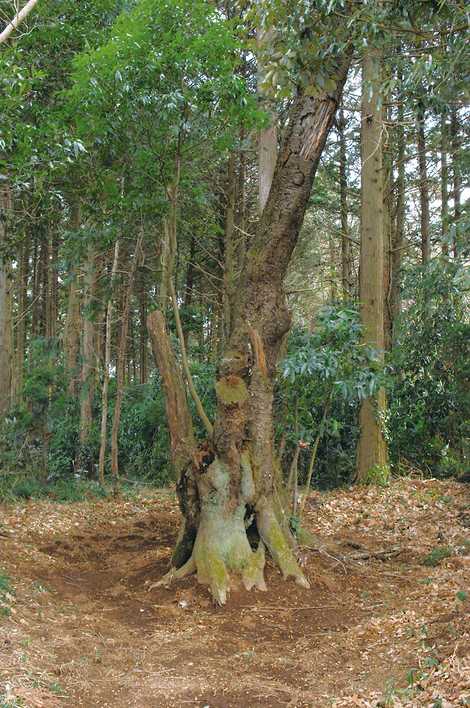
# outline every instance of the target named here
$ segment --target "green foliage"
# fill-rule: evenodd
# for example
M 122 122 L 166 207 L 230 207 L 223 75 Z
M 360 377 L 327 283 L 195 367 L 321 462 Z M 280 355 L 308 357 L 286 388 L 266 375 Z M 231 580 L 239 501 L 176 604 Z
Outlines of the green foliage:
M 385 487 L 390 484 L 390 467 L 387 465 L 376 465 L 369 469 L 364 479 L 361 480 L 361 483 L 366 485 L 370 484 Z
M 356 441 L 358 433 L 357 422 L 359 402 L 376 391 L 383 379 L 382 367 L 376 352 L 361 343 L 361 329 L 357 309 L 342 305 L 326 306 L 318 313 L 312 333 L 296 330 L 291 333 L 288 353 L 281 365 L 281 375 L 276 394 L 276 401 L 280 415 L 278 427 L 278 436 L 287 435 L 287 453 L 291 456 L 299 439 L 310 444 L 315 440 L 326 408 L 327 416 L 317 455 L 316 483 L 322 487 L 336 486 L 349 480 L 354 470 Z M 299 466 L 301 474 L 305 474 L 309 456 L 302 453 Z
M 452 549 L 447 546 L 436 546 L 423 560 L 423 565 L 430 567 L 435 567 L 439 565 L 441 561 L 453 555 Z
M 101 497 L 106 493 L 94 480 L 84 478 L 82 471 L 76 473 L 74 467 L 79 441 L 79 401 L 66 393 L 66 380 L 58 361 L 55 368 L 49 366 L 48 353 L 44 354 L 43 342 L 37 342 L 37 365 L 25 378 L 25 405 L 13 411 L 0 428 L 0 500 L 51 498 L 59 502 L 69 502 Z M 159 379 L 157 375 L 147 385 L 133 384 L 125 388 L 119 435 L 119 463 L 125 487 L 127 480 L 162 486 L 171 481 L 170 449 L 164 398 Z M 215 369 L 213 365 L 192 360 L 192 373 L 194 381 L 208 414 L 213 418 L 216 404 L 213 382 Z M 101 400 L 98 392 L 93 408 L 93 424 L 85 455 L 90 461 L 90 469 L 96 470 L 99 450 L 99 423 L 101 416 Z M 110 437 L 115 396 L 115 380 L 111 378 L 108 431 Z M 197 435 L 202 439 L 205 433 L 193 410 Z
M 470 436 L 470 390 L 468 384 L 470 372 L 470 322 L 468 318 L 468 274 L 459 262 L 446 262 L 435 260 L 425 269 L 420 268 L 410 270 L 405 280 L 404 297 L 407 304 L 400 321 L 397 337 L 389 362 L 392 374 L 389 379 L 389 429 L 391 458 L 394 463 L 404 457 L 417 467 L 429 469 L 433 475 L 444 477 L 462 472 L 468 465 L 468 450 L 465 442 Z

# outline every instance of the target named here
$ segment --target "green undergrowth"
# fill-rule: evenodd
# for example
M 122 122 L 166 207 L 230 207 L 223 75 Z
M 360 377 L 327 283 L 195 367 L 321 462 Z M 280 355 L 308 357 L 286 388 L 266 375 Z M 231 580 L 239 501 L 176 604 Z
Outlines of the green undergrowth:
M 96 481 L 79 478 L 68 478 L 49 481 L 42 481 L 33 476 L 23 475 L 8 475 L 2 478 L 0 475 L 0 503 L 15 503 L 21 500 L 38 500 L 45 499 L 60 503 L 72 503 L 90 500 L 97 500 L 106 498 L 112 494 L 111 486 L 104 487 Z M 135 497 L 150 486 L 138 481 L 126 480 L 121 486 L 121 492 L 124 497 Z
M 437 567 L 441 562 L 443 560 L 453 555 L 452 550 L 447 546 L 437 546 L 430 551 L 430 552 L 423 560 L 423 565 L 430 567 Z

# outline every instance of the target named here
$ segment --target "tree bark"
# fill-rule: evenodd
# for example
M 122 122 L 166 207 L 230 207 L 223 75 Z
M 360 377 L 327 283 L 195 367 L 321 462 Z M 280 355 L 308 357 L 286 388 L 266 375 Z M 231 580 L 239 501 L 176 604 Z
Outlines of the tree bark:
M 259 52 L 258 61 L 258 96 L 261 108 L 268 114 L 269 125 L 259 132 L 258 165 L 258 203 L 259 213 L 262 214 L 268 200 L 276 166 L 278 145 L 277 130 L 277 117 L 270 104 L 270 101 L 263 87 L 263 83 L 265 76 L 265 70 L 262 59 L 263 46 L 269 44 L 272 33 L 270 30 L 264 32 L 258 29 L 258 48 Z
M 239 574 L 246 588 L 265 588 L 263 573 L 266 547 L 285 578 L 292 577 L 304 588 L 308 583 L 295 557 L 282 510 L 276 501 L 275 484 L 278 474 L 273 449 L 273 389 L 280 349 L 291 322 L 283 287 L 283 281 L 303 220 L 314 177 L 336 111 L 350 60 L 345 60 L 338 69 L 338 87 L 332 94 L 315 99 L 300 92 L 293 103 L 268 198 L 248 254 L 242 280 L 237 292 L 236 312 L 232 332 L 219 364 L 216 386 L 217 410 L 213 436 L 190 463 L 190 476 L 195 483 L 199 516 L 192 554 L 183 566 L 170 572 L 163 583 L 196 571 L 199 582 L 208 585 L 216 603 L 224 604 L 230 589 L 232 572 Z M 247 538 L 246 526 L 254 522 L 260 540 L 254 552 Z
M 24 7 L 19 11 L 17 13 L 13 19 L 9 22 L 5 28 L 0 34 L 0 44 L 6 42 L 12 33 L 26 18 L 36 5 L 39 0 L 28 0 Z
M 362 98 L 361 161 L 361 244 L 360 277 L 360 306 L 364 343 L 376 349 L 382 358 L 384 346 L 384 226 L 383 209 L 384 201 L 382 145 L 383 139 L 383 125 L 380 88 L 381 82 L 380 53 L 372 48 L 363 60 Z M 385 395 L 382 389 L 375 398 L 367 398 L 362 402 L 360 412 L 360 437 L 358 447 L 356 477 L 357 481 L 365 481 L 371 478 L 375 470 L 384 468 L 387 463 L 387 451 L 380 421 L 380 416 L 385 408 Z

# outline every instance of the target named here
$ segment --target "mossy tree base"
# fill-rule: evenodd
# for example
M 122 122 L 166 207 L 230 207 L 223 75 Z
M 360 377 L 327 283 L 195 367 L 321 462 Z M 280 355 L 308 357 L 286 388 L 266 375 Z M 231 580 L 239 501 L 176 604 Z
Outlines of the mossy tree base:
M 216 457 L 197 478 L 200 501 L 200 515 L 199 524 L 191 556 L 180 568 L 172 568 L 157 585 L 167 585 L 192 573 L 196 573 L 198 582 L 208 587 L 215 602 L 220 605 L 225 604 L 231 587 L 231 575 L 238 575 L 246 589 L 266 590 L 264 573 L 266 547 L 285 578 L 292 578 L 303 587 L 310 587 L 298 563 L 290 544 L 277 519 L 273 506 L 264 495 L 255 502 L 256 493 L 250 466 L 245 459 L 238 494 L 234 496 L 228 467 Z M 259 536 L 258 547 L 253 550 L 247 537 L 247 527 L 252 517 L 247 518 L 247 509 L 252 510 Z

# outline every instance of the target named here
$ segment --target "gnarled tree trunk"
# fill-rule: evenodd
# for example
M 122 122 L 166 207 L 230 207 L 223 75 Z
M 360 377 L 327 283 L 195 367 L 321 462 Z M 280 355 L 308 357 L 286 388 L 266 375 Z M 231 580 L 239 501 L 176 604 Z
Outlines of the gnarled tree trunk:
M 331 126 L 346 76 L 349 61 L 345 61 L 338 69 L 338 85 L 334 94 L 315 99 L 300 93 L 294 101 L 279 155 L 271 188 L 256 234 L 247 255 L 246 266 L 239 289 L 231 334 L 220 362 L 216 385 L 217 411 L 212 438 L 199 449 L 182 473 L 197 494 L 191 509 L 198 508 L 197 527 L 191 553 L 183 566 L 170 571 L 164 582 L 196 570 L 199 582 L 208 585 L 216 602 L 224 604 L 230 588 L 232 574 L 240 575 L 246 588 L 265 588 L 263 572 L 266 547 L 285 578 L 292 577 L 305 588 L 308 583 L 296 559 L 286 521 L 276 497 L 277 468 L 273 451 L 273 389 L 280 349 L 291 322 L 283 287 L 283 281 L 302 224 L 316 169 Z M 246 530 L 248 525 L 256 525 L 259 541 L 255 551 L 251 547 Z

